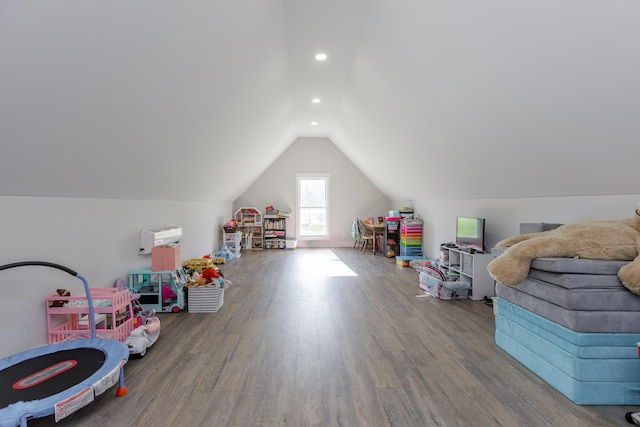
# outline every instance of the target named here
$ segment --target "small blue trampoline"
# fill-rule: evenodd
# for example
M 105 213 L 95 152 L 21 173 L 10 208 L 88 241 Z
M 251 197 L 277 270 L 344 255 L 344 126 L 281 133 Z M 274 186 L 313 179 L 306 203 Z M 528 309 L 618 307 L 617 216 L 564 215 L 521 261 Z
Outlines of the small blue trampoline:
M 96 338 L 95 323 L 91 321 L 91 337 L 61 342 L 25 351 L 0 360 L 0 427 L 26 426 L 29 419 L 39 418 L 55 414 L 55 420 L 58 421 L 92 402 L 98 396 L 119 382 L 117 396 L 126 394 L 124 383 L 124 367 L 129 357 L 128 345 L 115 340 Z M 24 266 L 45 266 L 65 271 L 83 282 L 88 301 L 89 319 L 94 319 L 93 303 L 87 281 L 83 276 L 68 268 L 57 264 L 38 261 L 27 261 L 0 266 L 0 270 Z

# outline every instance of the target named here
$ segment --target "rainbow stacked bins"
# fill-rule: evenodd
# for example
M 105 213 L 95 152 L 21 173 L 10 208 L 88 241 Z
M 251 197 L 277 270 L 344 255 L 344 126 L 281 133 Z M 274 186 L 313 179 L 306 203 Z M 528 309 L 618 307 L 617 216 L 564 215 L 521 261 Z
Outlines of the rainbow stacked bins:
M 404 219 L 401 225 L 400 248 L 400 256 L 414 256 L 418 257 L 422 256 L 422 231 L 423 227 L 422 220 L 416 219 Z

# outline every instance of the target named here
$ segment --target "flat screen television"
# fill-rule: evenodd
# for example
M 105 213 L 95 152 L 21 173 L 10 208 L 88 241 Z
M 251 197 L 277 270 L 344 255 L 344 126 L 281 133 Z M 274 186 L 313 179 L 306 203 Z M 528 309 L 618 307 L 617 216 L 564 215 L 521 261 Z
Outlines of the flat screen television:
M 456 236 L 455 243 L 460 246 L 467 247 L 480 251 L 484 251 L 484 242 L 485 222 L 485 218 L 465 217 L 458 216 L 456 222 Z

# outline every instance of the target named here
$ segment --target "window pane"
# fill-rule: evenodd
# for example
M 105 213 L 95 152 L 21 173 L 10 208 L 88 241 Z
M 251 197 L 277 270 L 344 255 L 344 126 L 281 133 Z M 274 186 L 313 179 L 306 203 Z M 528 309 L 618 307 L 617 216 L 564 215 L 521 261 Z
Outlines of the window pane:
M 327 234 L 326 219 L 326 209 L 322 208 L 300 208 L 300 227 L 301 235 L 308 236 L 321 236 Z
M 298 236 L 302 238 L 315 239 L 327 239 L 330 233 L 329 226 L 329 174 L 296 174 L 297 180 L 297 212 L 298 216 L 297 227 Z
M 322 207 L 326 206 L 325 185 L 325 180 L 321 179 L 304 179 L 300 181 L 300 207 Z

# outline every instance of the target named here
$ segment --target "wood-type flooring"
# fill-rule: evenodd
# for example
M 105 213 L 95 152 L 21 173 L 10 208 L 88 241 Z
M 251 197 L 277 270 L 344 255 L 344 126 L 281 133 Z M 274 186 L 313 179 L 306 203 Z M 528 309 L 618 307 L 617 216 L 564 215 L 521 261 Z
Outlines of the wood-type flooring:
M 321 249 L 249 251 L 219 267 L 232 284 L 225 292 L 223 307 L 216 313 L 161 313 L 162 335 L 143 359 L 132 359 L 124 366 L 128 395 L 115 398 L 115 387 L 97 398 L 95 402 L 56 424 L 63 426 L 350 426 L 374 427 L 391 426 L 626 426 L 624 414 L 640 407 L 577 406 L 498 347 L 494 340 L 494 318 L 492 308 L 476 300 L 445 301 L 415 296 L 421 294 L 415 269 L 397 266 L 394 260 L 349 248 Z M 33 426 L 53 425 L 53 416 L 28 422 Z

